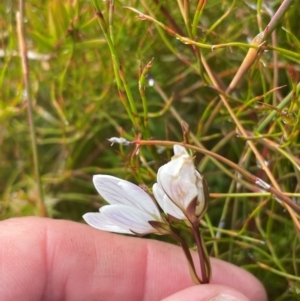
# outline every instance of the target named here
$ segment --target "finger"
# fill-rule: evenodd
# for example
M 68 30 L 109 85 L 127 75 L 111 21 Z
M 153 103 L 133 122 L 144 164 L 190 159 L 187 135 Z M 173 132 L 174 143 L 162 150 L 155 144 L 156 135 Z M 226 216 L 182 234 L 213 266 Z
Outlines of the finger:
M 231 288 L 225 286 L 213 284 L 203 285 L 195 286 L 185 289 L 170 296 L 161 301 L 181 301 L 185 300 L 194 301 L 249 301 L 249 299 L 239 292 Z
M 0 296 L 7 296 L 3 300 L 98 300 L 159 300 L 174 293 L 194 285 L 190 277 L 185 258 L 181 249 L 173 245 L 151 240 L 129 237 L 103 232 L 82 224 L 66 221 L 36 218 L 30 217 L 7 220 L 0 223 L 0 263 L 1 275 L 5 275 L 0 282 Z M 251 300 L 262 301 L 266 300 L 264 289 L 258 281 L 249 273 L 239 268 L 219 260 L 212 259 L 212 283 L 222 284 L 239 290 Z

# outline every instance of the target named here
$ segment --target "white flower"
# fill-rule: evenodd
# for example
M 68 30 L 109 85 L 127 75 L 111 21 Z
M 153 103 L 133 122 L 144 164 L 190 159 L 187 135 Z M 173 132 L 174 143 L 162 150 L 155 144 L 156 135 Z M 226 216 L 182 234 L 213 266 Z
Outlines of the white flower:
M 143 235 L 151 233 L 157 233 L 158 231 L 148 223 L 151 221 L 163 223 L 164 222 L 156 205 L 149 195 L 139 187 L 127 181 L 108 175 L 95 175 L 93 178 L 93 182 L 98 192 L 110 205 L 106 205 L 100 208 L 100 213 L 86 213 L 83 217 L 86 222 L 93 227 L 105 231 L 129 234 L 139 234 Z
M 158 202 L 165 212 L 177 218 L 183 219 L 185 215 L 189 219 L 199 218 L 203 216 L 207 206 L 206 193 L 206 184 L 202 176 L 195 168 L 193 159 L 187 152 L 185 148 L 179 145 L 174 145 L 174 155 L 171 161 L 159 168 L 157 176 L 157 182 L 153 187 L 154 194 Z M 170 203 L 171 200 L 173 203 L 173 207 Z

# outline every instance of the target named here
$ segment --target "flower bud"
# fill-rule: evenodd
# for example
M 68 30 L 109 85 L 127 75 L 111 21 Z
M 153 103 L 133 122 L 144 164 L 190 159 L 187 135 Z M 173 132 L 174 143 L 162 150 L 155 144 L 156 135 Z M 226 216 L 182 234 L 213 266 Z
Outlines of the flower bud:
M 198 220 L 203 216 L 207 208 L 207 185 L 202 175 L 195 169 L 194 160 L 187 152 L 185 148 L 179 145 L 174 145 L 174 155 L 171 161 L 159 168 L 157 176 L 157 181 L 159 186 L 167 197 L 169 199 L 178 207 L 191 222 Z M 165 212 L 168 213 L 172 216 L 172 212 Z

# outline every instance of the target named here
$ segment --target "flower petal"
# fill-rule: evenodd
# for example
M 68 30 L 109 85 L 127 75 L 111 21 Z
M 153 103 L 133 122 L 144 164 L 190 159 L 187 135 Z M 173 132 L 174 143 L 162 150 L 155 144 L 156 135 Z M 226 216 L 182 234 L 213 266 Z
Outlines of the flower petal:
M 183 146 L 175 144 L 173 147 L 175 157 L 176 156 L 189 155 L 187 151 Z
M 108 220 L 100 213 L 87 213 L 83 215 L 83 219 L 87 222 L 86 223 L 95 228 L 101 230 L 109 232 L 112 232 L 126 234 L 133 234 L 132 232 L 127 229 L 124 229 L 112 223 Z
M 113 205 L 105 206 L 100 209 L 101 214 L 108 220 L 112 223 L 121 228 L 129 231 L 133 230 L 133 233 L 137 233 L 143 235 L 150 233 L 158 232 L 147 222 L 149 221 L 156 221 L 151 215 L 144 211 L 131 207 L 122 204 L 120 205 Z
M 121 180 L 118 185 L 123 189 L 124 193 L 126 193 L 128 199 L 130 199 L 133 206 L 144 211 L 146 211 L 151 214 L 155 216 L 160 217 L 160 213 L 155 203 L 152 199 L 143 189 L 136 185 L 130 182 L 123 180 Z
M 153 193 L 155 197 L 155 198 L 164 212 L 176 218 L 181 220 L 186 218 L 184 214 L 180 208 L 168 198 L 168 197 L 164 192 L 160 185 L 157 183 L 156 182 L 153 186 Z
M 165 193 L 164 198 L 164 211 L 170 215 L 180 220 L 186 219 L 186 217 L 181 209 L 171 201 L 167 195 Z
M 154 202 L 148 194 L 142 189 L 138 186 L 130 182 L 112 176 L 106 175 L 95 175 L 93 178 L 93 182 L 98 192 L 108 203 L 113 204 L 123 204 L 145 210 L 150 213 L 158 217 L 160 216 L 159 211 Z
M 169 198 L 180 208 L 184 211 L 188 206 L 192 200 L 196 197 L 198 193 L 196 185 L 196 180 L 195 169 L 193 161 L 193 158 L 188 155 L 183 155 L 179 157 L 171 160 L 171 161 L 159 168 L 157 176 L 157 181 L 161 186 Z

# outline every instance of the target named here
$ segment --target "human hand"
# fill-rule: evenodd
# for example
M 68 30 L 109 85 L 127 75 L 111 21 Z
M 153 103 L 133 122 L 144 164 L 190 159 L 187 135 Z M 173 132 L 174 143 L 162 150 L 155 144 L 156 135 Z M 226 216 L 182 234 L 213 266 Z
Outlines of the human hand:
M 214 300 L 266 301 L 267 297 L 264 289 L 257 279 L 244 270 L 228 263 L 212 258 L 212 277 L 211 284 L 195 286 L 191 280 L 186 260 L 181 249 L 173 245 L 152 240 L 129 237 L 103 232 L 92 228 L 86 225 L 68 221 L 32 217 L 11 219 L 0 222 L 0 299 L 4 301 L 29 301 L 48 300 L 61 301 L 92 300 L 153 301 L 157 300 L 172 301 L 187 300 L 191 301 Z

